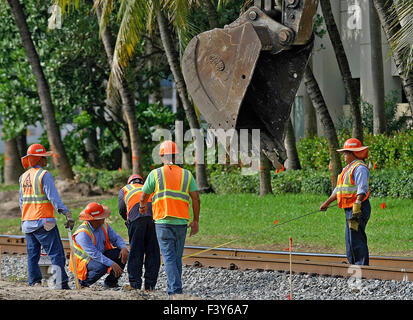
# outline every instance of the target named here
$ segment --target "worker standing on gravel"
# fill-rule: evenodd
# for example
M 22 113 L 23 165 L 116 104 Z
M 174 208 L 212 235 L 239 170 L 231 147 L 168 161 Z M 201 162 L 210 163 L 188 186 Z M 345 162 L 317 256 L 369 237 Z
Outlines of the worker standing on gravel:
M 28 270 L 28 281 L 30 286 L 41 284 L 42 280 L 42 275 L 38 264 L 42 246 L 50 258 L 54 267 L 60 269 L 56 274 L 54 281 L 56 288 L 67 289 L 71 289 L 68 285 L 68 278 L 65 268 L 65 264 L 66 260 L 62 243 L 54 214 L 54 210 L 66 216 L 66 222 L 65 227 L 73 230 L 74 222 L 71 212 L 66 208 L 62 201 L 56 188 L 52 174 L 43 168 L 47 165 L 47 157 L 53 154 L 51 151 L 47 152 L 45 148 L 40 144 L 32 144 L 27 151 L 27 155 L 21 159 L 24 169 L 27 169 L 19 179 L 20 188 L 19 195 L 19 202 L 22 213 L 22 230 L 25 234 L 27 248 Z
M 338 177 L 337 181 L 337 185 L 331 196 L 320 206 L 320 211 L 325 211 L 332 202 L 338 199 L 338 204 L 340 208 L 344 208 L 346 219 L 346 232 L 345 236 L 346 242 L 346 252 L 349 263 L 359 265 L 369 265 L 369 254 L 365 230 L 371 213 L 371 208 L 369 200 L 369 188 L 368 184 L 369 176 L 369 170 L 364 161 L 368 156 L 368 146 L 362 146 L 362 144 L 357 138 L 350 138 L 344 144 L 343 148 L 336 151 L 342 152 L 347 165 Z
M 110 226 L 105 220 L 109 216 L 111 212 L 109 208 L 96 202 L 93 202 L 88 204 L 84 210 L 79 214 L 79 219 L 84 221 L 77 229 L 72 237 L 73 239 L 74 253 L 77 273 L 80 284 L 84 287 L 88 287 L 97 281 L 108 272 L 109 274 L 104 281 L 104 286 L 110 288 L 114 288 L 118 287 L 118 280 L 122 274 L 128 258 L 128 252 L 127 247 L 122 239 Z M 71 257 L 69 265 L 70 271 L 74 274 L 73 262 Z
M 152 204 L 153 216 L 158 240 L 163 259 L 165 270 L 167 277 L 167 291 L 168 295 L 183 294 L 181 277 L 182 273 L 182 259 L 186 235 L 187 227 L 191 227 L 190 236 L 194 235 L 198 232 L 198 228 L 200 207 L 200 202 L 197 184 L 191 173 L 187 170 L 181 168 L 175 164 L 175 155 L 178 154 L 178 147 L 173 141 L 164 141 L 160 147 L 160 153 L 164 166 L 151 171 L 143 187 L 140 202 L 140 214 L 146 213 L 148 209 L 147 204 L 149 198 L 152 193 Z M 189 208 L 190 199 L 192 199 L 193 219 L 188 225 L 190 219 Z
M 144 286 L 145 290 L 154 290 L 157 282 L 160 266 L 160 251 L 157 239 L 155 227 L 152 212 L 151 199 L 147 201 L 148 211 L 144 214 L 140 214 L 139 209 L 140 198 L 144 181 L 140 175 L 134 174 L 128 178 L 128 183 L 120 190 L 118 198 L 118 207 L 119 213 L 125 221 L 128 231 L 130 250 L 127 267 L 130 287 L 134 289 L 141 289 L 142 283 L 142 269 L 144 264 L 145 272 L 144 277 L 145 281 Z

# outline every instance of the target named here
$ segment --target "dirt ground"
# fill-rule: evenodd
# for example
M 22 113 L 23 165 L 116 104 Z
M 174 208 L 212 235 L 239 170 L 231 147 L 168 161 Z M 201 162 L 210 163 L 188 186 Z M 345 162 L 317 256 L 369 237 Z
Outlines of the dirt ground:
M 30 287 L 25 283 L 0 280 L 0 300 L 92 300 L 144 300 L 151 299 L 152 294 L 139 290 L 127 292 L 126 291 L 102 290 L 102 291 L 90 288 L 86 288 L 79 290 L 55 290 L 48 287 L 38 286 Z
M 0 280 L 0 300 L 172 300 L 176 299 L 183 300 L 197 300 L 196 298 L 188 295 L 177 295 L 170 299 L 165 292 L 156 291 L 150 292 L 146 292 L 143 290 L 136 290 L 128 291 L 121 289 L 122 290 L 105 289 L 102 287 L 95 287 L 85 288 L 78 290 L 74 289 L 70 290 L 58 290 L 50 288 L 46 286 L 34 286 L 30 287 L 25 283 L 21 282 Z

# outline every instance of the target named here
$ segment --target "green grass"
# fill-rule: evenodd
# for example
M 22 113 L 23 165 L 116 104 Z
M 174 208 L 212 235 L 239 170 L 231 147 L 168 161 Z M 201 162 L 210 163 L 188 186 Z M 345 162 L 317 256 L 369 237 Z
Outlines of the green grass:
M 345 224 L 344 211 L 336 206 L 329 209 L 325 212 L 318 212 L 319 205 L 327 198 L 323 195 L 295 194 L 288 194 L 276 196 L 270 195 L 263 197 L 251 194 L 219 195 L 207 194 L 201 196 L 200 232 L 192 237 L 187 237 L 186 245 L 218 246 L 234 239 L 227 247 L 254 248 L 265 250 L 282 250 L 288 247 L 290 237 L 293 237 L 293 250 L 298 251 L 345 253 Z M 408 255 L 413 256 L 413 201 L 404 199 L 380 198 L 371 199 L 372 211 L 370 220 L 367 226 L 367 232 L 369 247 L 371 255 Z M 113 210 L 109 220 L 112 226 L 123 238 L 127 240 L 127 230 L 121 217 L 117 212 L 117 198 L 113 198 L 103 202 Z M 0 233 L 21 234 L 20 225 L 20 219 L 0 219 Z M 63 216 L 58 215 L 58 224 L 62 237 L 66 238 L 67 234 L 63 226 L 65 220 Z M 285 224 L 289 220 L 309 213 L 313 214 Z M 76 220 L 82 208 L 72 209 Z M 382 202 L 386 202 L 386 209 L 379 208 Z M 275 220 L 279 220 L 278 224 L 273 224 Z M 76 227 L 81 223 L 77 222 Z

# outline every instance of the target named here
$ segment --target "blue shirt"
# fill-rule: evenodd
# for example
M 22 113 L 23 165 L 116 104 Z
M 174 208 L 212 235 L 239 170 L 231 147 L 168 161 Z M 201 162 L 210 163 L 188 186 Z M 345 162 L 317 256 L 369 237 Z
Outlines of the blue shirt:
M 353 174 L 353 178 L 354 182 L 357 187 L 357 195 L 362 194 L 367 194 L 368 190 L 369 170 L 366 166 L 362 165 L 359 165 L 354 169 Z M 333 193 L 335 194 L 337 193 L 337 189 L 336 187 Z M 353 162 L 356 161 L 355 159 Z
M 147 210 L 145 214 L 141 214 L 139 211 L 140 204 L 139 202 L 135 204 L 132 208 L 129 213 L 129 221 L 131 222 L 141 217 L 148 216 L 152 217 L 152 203 L 148 201 L 147 204 Z M 119 191 L 118 198 L 118 209 L 119 213 L 125 221 L 126 219 L 127 221 L 127 207 L 124 200 L 124 192 L 123 188 Z
M 63 203 L 58 192 L 54 182 L 54 179 L 51 173 L 47 171 L 44 175 L 42 179 L 42 188 L 44 193 L 51 202 L 51 203 L 55 209 L 55 211 L 64 214 L 69 210 Z M 35 231 L 43 226 L 47 222 L 56 224 L 56 218 L 44 218 L 37 220 L 27 220 L 22 222 L 22 233 L 30 233 Z M 19 196 L 19 203 L 21 210 L 23 201 L 22 196 L 22 191 L 20 187 Z M 40 168 L 41 166 L 37 165 L 33 168 Z M 61 209 L 61 212 L 58 210 Z
M 96 229 L 93 228 L 91 224 L 87 222 L 93 233 L 95 237 L 96 245 L 94 245 L 93 241 L 86 232 L 81 232 L 76 235 L 75 238 L 76 243 L 80 245 L 83 249 L 90 257 L 90 258 L 103 264 L 109 267 L 111 267 L 114 261 L 103 255 L 104 250 L 105 252 L 105 244 L 106 238 L 104 230 L 101 226 Z M 111 244 L 115 247 L 122 249 L 127 247 L 123 240 L 108 224 L 108 236 Z

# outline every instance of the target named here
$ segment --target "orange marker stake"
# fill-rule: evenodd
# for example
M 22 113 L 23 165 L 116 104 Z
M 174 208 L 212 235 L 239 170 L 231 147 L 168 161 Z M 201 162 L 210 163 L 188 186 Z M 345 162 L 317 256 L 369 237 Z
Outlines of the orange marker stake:
M 292 300 L 293 296 L 292 291 L 292 237 L 290 237 L 290 244 L 288 248 L 284 249 L 284 251 L 288 251 L 290 252 L 289 256 L 290 270 L 290 294 L 287 295 L 287 299 L 290 300 Z
M 292 284 L 292 237 L 290 237 L 290 249 L 289 247 L 290 255 L 290 297 L 289 297 L 291 301 L 293 299 Z

